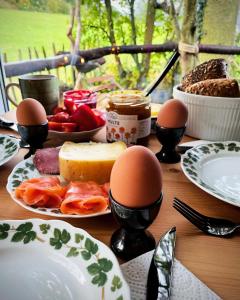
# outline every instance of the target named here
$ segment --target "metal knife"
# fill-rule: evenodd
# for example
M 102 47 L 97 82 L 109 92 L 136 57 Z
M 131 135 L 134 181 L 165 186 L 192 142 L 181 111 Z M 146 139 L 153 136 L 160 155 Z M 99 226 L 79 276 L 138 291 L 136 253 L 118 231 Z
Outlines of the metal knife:
M 147 295 L 146 300 L 166 300 L 170 298 L 171 276 L 174 256 L 174 252 L 176 237 L 176 227 L 174 227 L 162 236 L 154 252 L 150 266 L 148 275 L 147 288 Z
M 2 117 L 0 117 L 0 128 L 9 129 L 11 129 L 17 132 L 18 132 L 17 126 L 14 122 L 7 120 Z
M 192 149 L 192 148 L 197 146 L 202 145 L 209 143 L 210 143 L 210 141 L 204 140 L 195 140 L 197 141 L 193 141 L 182 143 L 176 146 L 176 151 L 181 154 L 184 154 L 187 150 Z

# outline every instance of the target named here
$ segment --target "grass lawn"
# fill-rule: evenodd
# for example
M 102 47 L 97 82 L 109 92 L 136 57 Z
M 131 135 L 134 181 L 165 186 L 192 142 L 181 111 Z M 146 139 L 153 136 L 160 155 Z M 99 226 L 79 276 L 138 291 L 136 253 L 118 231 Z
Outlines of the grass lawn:
M 68 27 L 69 15 L 22 11 L 18 10 L 0 9 L 0 46 L 1 52 L 6 53 L 8 61 L 18 61 L 18 49 L 21 49 L 23 54 L 23 59 L 28 59 L 28 47 L 33 49 L 36 48 L 39 53 L 39 56 L 42 57 L 42 46 L 44 46 L 46 50 L 47 56 L 51 56 L 53 54 L 52 45 L 53 41 L 55 43 L 57 50 L 62 50 L 63 43 L 65 46 L 65 50 L 69 49 L 69 41 L 66 36 L 66 32 Z M 32 57 L 35 57 L 34 53 Z

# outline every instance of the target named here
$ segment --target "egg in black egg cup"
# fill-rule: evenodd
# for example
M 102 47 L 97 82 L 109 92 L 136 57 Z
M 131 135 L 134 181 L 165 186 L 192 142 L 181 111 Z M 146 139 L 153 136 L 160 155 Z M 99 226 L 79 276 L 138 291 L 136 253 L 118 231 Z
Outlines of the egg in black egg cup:
M 162 145 L 160 152 L 156 153 L 156 156 L 160 162 L 165 163 L 176 163 L 180 162 L 181 158 L 180 154 L 176 152 L 176 146 L 178 145 L 182 138 L 184 134 L 186 127 L 186 126 L 181 127 L 177 128 L 170 128 L 162 127 L 156 123 L 156 136 L 159 141 Z
M 48 135 L 48 122 L 45 123 L 40 125 L 27 125 L 29 126 L 17 124 L 18 131 L 21 137 L 22 142 L 25 144 L 29 144 L 30 146 L 29 152 L 24 156 L 24 159 L 26 159 L 35 153 L 36 149 L 40 149 L 43 148 L 43 144 L 46 140 Z
M 154 249 L 156 245 L 155 240 L 153 236 L 149 231 L 145 230 L 148 226 L 149 227 L 157 216 L 160 209 L 163 197 L 161 193 L 159 198 L 152 204 L 145 207 L 137 208 L 130 208 L 120 204 L 113 198 L 111 191 L 109 193 L 110 201 L 110 205 L 113 215 L 121 227 L 113 233 L 112 237 L 110 242 L 111 248 L 116 255 L 121 258 L 125 260 L 129 260 L 134 258 L 144 253 Z

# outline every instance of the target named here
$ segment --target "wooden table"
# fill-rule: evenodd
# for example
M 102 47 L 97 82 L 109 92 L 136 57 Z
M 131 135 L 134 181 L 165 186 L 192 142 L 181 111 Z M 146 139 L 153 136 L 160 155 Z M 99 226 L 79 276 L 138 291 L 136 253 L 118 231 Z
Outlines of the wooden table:
M 232 219 L 233 221 L 240 222 L 240 208 L 235 207 L 217 199 L 203 191 L 193 184 L 186 178 L 181 169 L 180 164 L 162 164 L 163 176 L 163 192 L 164 196 L 163 203 L 158 216 L 149 229 L 157 240 L 166 231 L 175 224 L 177 231 L 176 258 L 182 262 L 186 267 L 220 296 L 224 299 L 236 300 L 240 298 L 240 235 L 237 234 L 230 238 L 219 238 L 208 236 L 200 231 L 179 214 L 176 210 L 172 208 L 172 201 L 174 196 L 183 200 L 204 214 Z M 31 212 L 17 205 L 10 197 L 6 190 L 7 179 L 11 171 L 16 164 L 22 160 L 26 150 L 22 148 L 16 156 L 2 166 L 0 166 L 0 220 L 13 219 L 25 219 L 34 218 L 51 219 L 53 218 Z M 118 226 L 111 214 L 94 218 L 76 219 L 63 219 L 77 227 L 82 228 L 87 231 L 93 236 L 108 245 L 110 240 L 111 235 Z M 149 147 L 153 152 L 157 152 L 161 146 L 153 135 L 149 142 Z M 4 130 L 0 130 L 0 133 L 14 134 L 12 131 Z M 185 141 L 191 138 L 185 137 Z

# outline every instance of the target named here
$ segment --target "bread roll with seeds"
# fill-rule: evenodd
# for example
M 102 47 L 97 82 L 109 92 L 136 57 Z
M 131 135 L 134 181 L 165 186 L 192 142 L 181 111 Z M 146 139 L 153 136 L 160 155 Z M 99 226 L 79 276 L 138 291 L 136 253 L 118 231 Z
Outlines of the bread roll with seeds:
M 232 79 L 208 79 L 210 80 L 206 80 L 198 82 L 186 88 L 185 92 L 195 94 L 208 96 L 225 97 L 240 97 L 238 82 L 236 80 Z
M 226 78 L 227 76 L 227 63 L 224 59 L 218 58 L 220 59 L 213 59 L 205 62 L 199 65 L 195 68 L 189 73 L 183 77 L 182 82 L 180 88 L 182 91 L 186 91 L 187 87 L 191 86 L 193 84 L 204 80 L 222 78 Z

